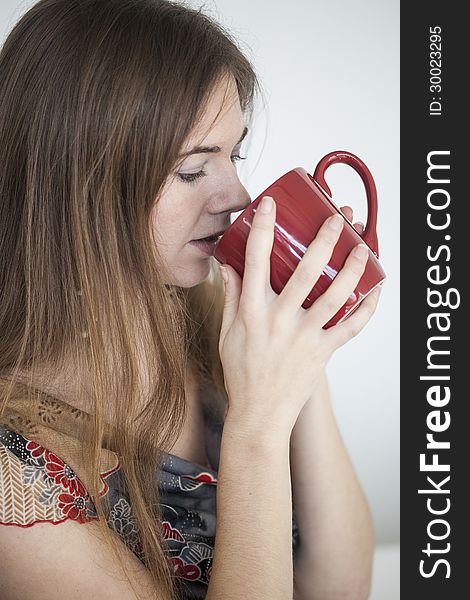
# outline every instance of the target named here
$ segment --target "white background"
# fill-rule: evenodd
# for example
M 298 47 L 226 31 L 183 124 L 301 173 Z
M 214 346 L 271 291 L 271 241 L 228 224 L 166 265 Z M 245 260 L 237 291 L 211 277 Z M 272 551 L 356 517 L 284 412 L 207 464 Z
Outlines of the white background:
M 315 0 L 295 0 L 281 3 L 270 0 L 213 0 L 204 4 L 204 10 L 229 29 L 255 66 L 266 94 L 266 106 L 258 106 L 253 130 L 242 147 L 242 154 L 250 157 L 238 167 L 244 185 L 254 199 L 273 181 L 290 169 L 301 166 L 311 173 L 321 157 L 332 150 L 349 150 L 365 161 L 375 178 L 379 197 L 378 233 L 380 259 L 387 275 L 377 312 L 362 332 L 333 355 L 327 367 L 335 413 L 345 442 L 373 512 L 378 542 L 372 600 L 395 600 L 398 596 L 399 481 L 399 153 L 399 0 L 337 0 L 328 3 Z M 367 221 L 365 194 L 359 176 L 346 165 L 332 165 L 325 176 L 338 206 L 348 204 L 354 208 L 355 220 Z M 3 0 L 0 6 L 0 34 L 3 38 L 23 12 L 35 2 Z M 203 2 L 193 0 L 190 4 L 199 8 Z

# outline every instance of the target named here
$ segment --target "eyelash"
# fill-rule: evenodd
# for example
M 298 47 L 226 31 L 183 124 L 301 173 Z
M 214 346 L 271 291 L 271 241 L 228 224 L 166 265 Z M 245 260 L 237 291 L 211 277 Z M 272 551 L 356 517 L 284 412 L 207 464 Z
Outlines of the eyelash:
M 188 174 L 178 173 L 178 176 L 183 182 L 191 184 L 196 182 L 196 180 L 206 175 L 206 171 L 202 170 L 198 172 L 193 174 Z M 233 155 L 231 159 L 233 163 L 240 160 L 244 160 L 248 157 L 242 157 L 238 155 Z

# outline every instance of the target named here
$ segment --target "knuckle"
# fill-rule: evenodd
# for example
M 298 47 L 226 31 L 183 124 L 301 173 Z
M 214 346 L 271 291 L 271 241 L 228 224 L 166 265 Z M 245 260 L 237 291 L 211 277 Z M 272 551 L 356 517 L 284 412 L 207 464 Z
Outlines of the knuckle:
M 248 302 L 240 300 L 239 307 L 239 312 L 241 320 L 245 327 L 249 327 L 250 323 L 256 322 L 256 320 L 258 317 L 258 308 L 253 301 Z
M 347 335 L 348 339 L 351 339 L 355 337 L 359 334 L 362 329 L 362 325 L 357 322 L 355 322 L 351 324 L 350 323 L 347 329 Z
M 315 239 L 314 242 L 318 240 L 318 243 L 325 246 L 329 247 L 335 245 L 337 241 L 337 236 L 335 236 L 329 229 L 326 231 L 320 230 Z
M 338 303 L 335 296 L 329 294 L 325 294 L 323 298 L 324 306 L 325 308 L 329 313 L 336 312 L 338 305 Z
M 369 319 L 375 313 L 377 306 L 377 302 L 371 303 L 367 303 L 363 302 L 363 309 Z
M 325 307 L 329 310 L 334 310 L 338 305 L 338 299 L 336 294 L 333 294 L 333 289 L 326 291 L 323 296 L 323 299 Z
M 314 283 L 314 274 L 312 270 L 308 269 L 306 264 L 302 265 L 302 261 L 296 271 L 296 283 L 303 288 L 310 286 L 313 287 Z
M 350 322 L 345 324 L 345 328 L 347 331 L 350 338 L 357 336 L 361 332 L 368 320 L 367 316 L 368 314 L 366 310 L 361 312 L 356 312 L 353 317 L 352 315 L 349 320 Z M 359 308 L 366 308 L 363 306 Z
M 252 251 L 247 248 L 246 254 L 245 257 L 245 267 L 247 267 L 251 269 L 257 267 L 260 263 L 258 255 L 253 251 Z
M 347 262 L 347 265 L 345 265 L 346 270 L 351 272 L 354 277 L 355 278 L 359 277 L 364 273 L 365 267 L 365 263 L 359 263 L 355 260 L 354 259 L 352 260 Z
M 273 229 L 273 224 L 270 222 L 263 219 L 254 219 L 252 223 L 251 230 L 249 231 L 259 231 L 268 232 Z
M 374 299 L 369 296 L 361 301 L 361 305 L 357 308 L 362 308 L 362 311 L 368 313 L 366 314 L 371 314 L 375 311 L 376 305 L 376 301 L 375 303 Z
M 334 341 L 334 346 L 333 350 L 335 350 L 340 347 L 344 345 L 350 340 L 352 336 L 349 335 L 349 330 L 345 328 L 340 328 L 339 330 L 335 332 Z
M 271 320 L 273 331 L 278 334 L 283 331 L 289 327 L 290 321 L 287 315 L 281 307 L 277 307 L 277 309 L 272 313 Z

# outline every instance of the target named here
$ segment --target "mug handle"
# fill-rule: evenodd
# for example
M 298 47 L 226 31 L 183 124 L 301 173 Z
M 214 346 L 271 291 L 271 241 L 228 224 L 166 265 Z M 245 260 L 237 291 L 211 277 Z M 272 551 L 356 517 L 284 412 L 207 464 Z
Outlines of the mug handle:
M 377 196 L 377 192 L 374 180 L 368 168 L 362 160 L 350 152 L 340 151 L 333 151 L 322 158 L 316 167 L 312 178 L 325 192 L 332 199 L 331 192 L 323 176 L 330 165 L 337 163 L 345 163 L 352 167 L 360 176 L 364 184 L 366 191 L 368 207 L 367 223 L 361 237 L 379 259 L 378 241 L 377 238 L 377 213 L 378 207 Z

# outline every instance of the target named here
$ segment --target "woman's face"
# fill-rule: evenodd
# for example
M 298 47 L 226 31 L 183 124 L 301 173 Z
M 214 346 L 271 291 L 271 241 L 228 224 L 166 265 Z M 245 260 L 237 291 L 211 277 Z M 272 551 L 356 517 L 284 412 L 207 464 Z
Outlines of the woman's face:
M 223 101 L 225 86 L 219 86 L 213 95 L 202 120 L 180 153 L 188 152 L 196 146 L 220 147 L 218 152 L 194 153 L 186 156 L 177 170 L 170 176 L 152 213 L 152 225 L 155 242 L 172 275 L 172 280 L 168 283 L 182 287 L 192 287 L 202 282 L 209 275 L 211 256 L 190 242 L 224 230 L 230 225 L 230 214 L 242 210 L 250 203 L 250 197 L 238 178 L 235 157 L 240 154 L 241 137 L 245 127 L 235 82 L 232 78 L 224 107 L 217 121 L 206 136 L 202 137 L 209 129 Z

